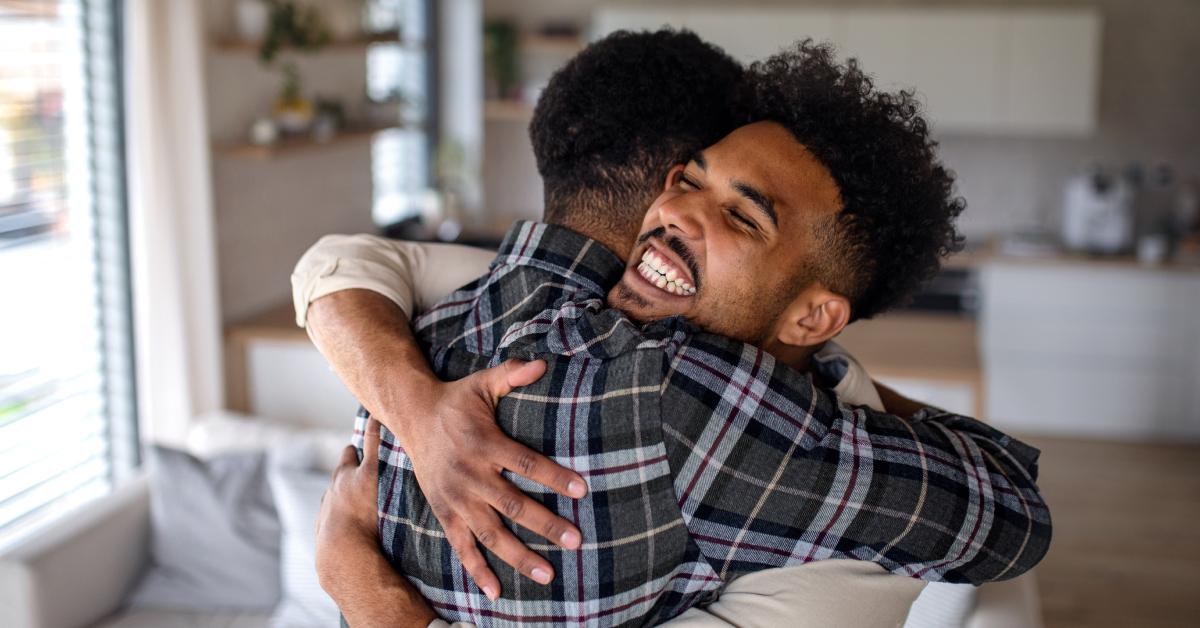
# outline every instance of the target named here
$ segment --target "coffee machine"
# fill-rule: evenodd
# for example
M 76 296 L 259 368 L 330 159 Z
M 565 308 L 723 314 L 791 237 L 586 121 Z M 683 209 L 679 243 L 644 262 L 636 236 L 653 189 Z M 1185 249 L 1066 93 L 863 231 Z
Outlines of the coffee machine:
M 1125 177 L 1109 175 L 1097 167 L 1088 172 L 1069 179 L 1064 190 L 1062 237 L 1064 245 L 1071 251 L 1095 254 L 1114 255 L 1128 252 L 1132 249 L 1135 237 L 1134 201 L 1136 192 L 1134 183 Z

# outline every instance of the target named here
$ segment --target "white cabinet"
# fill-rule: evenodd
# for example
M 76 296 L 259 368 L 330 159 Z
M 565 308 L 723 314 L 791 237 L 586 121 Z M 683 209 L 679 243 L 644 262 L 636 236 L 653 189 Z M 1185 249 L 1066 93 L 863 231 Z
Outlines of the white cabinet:
M 723 8 L 645 8 L 625 4 L 598 7 L 593 17 L 593 32 L 598 37 L 618 29 L 652 29 L 667 25 L 690 29 L 745 62 L 761 59 L 804 37 L 833 42 L 842 57 L 855 57 L 886 89 L 915 88 L 927 107 L 936 130 L 940 132 L 1029 135 L 1084 135 L 1095 129 L 1100 55 L 1101 19 L 1097 10 L 1086 8 L 1059 9 L 951 8 L 903 9 Z
M 305 426 L 350 429 L 359 404 L 307 337 L 306 332 L 295 326 L 292 304 L 286 303 L 251 318 L 227 327 L 225 348 L 226 370 L 226 401 L 228 409 Z
M 999 426 L 1021 431 L 1140 438 L 1171 437 L 1200 438 L 1200 322 L 1200 272 L 1157 270 L 1117 263 L 1057 263 L 993 262 L 980 269 L 983 304 L 980 321 L 980 337 L 987 391 L 987 416 Z
M 699 36 L 721 47 L 732 56 L 743 61 L 762 59 L 776 53 L 783 47 L 793 42 L 800 37 L 811 37 L 816 40 L 837 41 L 840 36 L 838 29 L 838 16 L 834 11 L 814 9 L 798 10 L 786 8 L 758 8 L 751 10 L 739 10 L 727 8 L 690 9 L 682 19 L 668 22 L 673 25 L 683 26 L 696 32 Z
M 878 78 L 880 86 L 890 90 L 915 88 L 937 128 L 942 130 L 963 129 L 990 130 L 1004 118 L 1004 82 L 997 79 L 1003 73 L 1005 28 L 1004 12 L 996 11 L 947 11 L 930 10 L 873 10 L 849 11 L 844 14 L 844 36 L 838 47 L 843 56 L 858 58 L 867 72 Z
M 1041 131 L 1086 134 L 1096 127 L 1101 33 L 1100 17 L 1094 13 L 1066 10 L 1043 10 L 1015 13 L 1008 16 L 1008 62 L 1005 71 L 1006 106 L 1000 127 L 1035 133 Z

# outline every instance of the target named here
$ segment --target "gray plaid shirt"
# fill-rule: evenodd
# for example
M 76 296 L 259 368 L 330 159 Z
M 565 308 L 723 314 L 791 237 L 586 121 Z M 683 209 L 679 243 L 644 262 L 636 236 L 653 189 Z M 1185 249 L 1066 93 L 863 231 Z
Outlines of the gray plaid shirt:
M 1037 451 L 973 419 L 927 409 L 910 420 L 842 404 L 803 373 L 791 369 L 755 347 L 702 332 L 676 317 L 639 328 L 603 301 L 624 270 L 623 262 L 596 242 L 560 227 L 524 222 L 514 225 L 487 274 L 440 302 L 417 321 L 417 331 L 439 376 L 454 380 L 512 357 L 546 359 L 549 370 L 537 383 L 508 395 L 498 406 L 497 421 L 508 434 L 584 475 L 591 489 L 586 499 L 570 501 L 511 474 L 515 484 L 581 528 L 584 543 L 578 551 L 563 550 L 518 527 L 513 531 L 554 565 L 558 576 L 548 587 L 531 582 L 485 551 L 503 586 L 503 598 L 491 603 L 469 579 L 419 489 L 408 457 L 386 429 L 381 447 L 379 507 L 381 540 L 386 555 L 420 590 L 444 619 L 492 623 L 625 625 L 659 622 L 707 600 L 728 580 L 752 571 L 832 558 L 870 560 L 895 573 L 933 581 L 979 583 L 1018 576 L 1042 559 L 1050 540 L 1050 516 L 1035 483 Z M 359 436 L 367 413 L 360 411 Z

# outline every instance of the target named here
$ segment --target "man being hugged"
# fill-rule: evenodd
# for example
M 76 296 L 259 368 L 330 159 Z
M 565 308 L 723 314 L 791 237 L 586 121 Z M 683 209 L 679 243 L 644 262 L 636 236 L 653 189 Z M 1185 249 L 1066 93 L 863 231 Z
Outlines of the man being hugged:
M 476 622 L 633 624 L 666 620 L 712 598 L 726 583 L 757 572 L 833 559 L 860 560 L 913 579 L 977 583 L 1013 577 L 1036 565 L 1048 547 L 1051 520 L 1036 486 L 1036 451 L 972 419 L 925 408 L 906 420 L 868 406 L 849 406 L 814 382 L 813 356 L 850 321 L 877 315 L 908 295 L 958 243 L 953 222 L 962 208 L 911 96 L 878 92 L 856 66 L 837 65 L 827 47 L 805 42 L 750 67 L 740 85 L 745 110 L 728 136 L 694 145 L 644 127 L 632 110 L 621 145 L 593 152 L 585 167 L 610 169 L 568 181 L 547 175 L 547 224 L 515 224 L 486 274 L 443 300 L 417 320 L 416 333 L 439 378 L 459 380 L 511 358 L 544 360 L 547 374 L 497 403 L 497 425 L 528 451 L 503 468 L 532 476 L 544 453 L 576 473 L 539 472 L 553 491 L 518 480 L 534 499 L 501 491 L 492 503 L 525 527 L 510 531 L 481 514 L 470 529 L 488 553 L 448 527 L 431 488 L 451 483 L 461 461 L 421 462 L 428 451 L 484 432 L 452 415 L 376 414 L 390 430 L 381 435 L 378 504 L 383 551 L 443 618 Z M 631 242 L 612 226 L 631 211 L 613 173 L 660 172 L 658 192 Z M 549 141 L 554 158 L 570 160 L 575 142 L 602 141 L 590 136 Z M 411 399 L 428 399 L 419 378 L 391 383 Z M 538 108 L 540 116 L 556 114 L 553 80 Z M 367 407 L 398 406 L 362 386 Z M 606 163 L 619 150 L 628 160 Z

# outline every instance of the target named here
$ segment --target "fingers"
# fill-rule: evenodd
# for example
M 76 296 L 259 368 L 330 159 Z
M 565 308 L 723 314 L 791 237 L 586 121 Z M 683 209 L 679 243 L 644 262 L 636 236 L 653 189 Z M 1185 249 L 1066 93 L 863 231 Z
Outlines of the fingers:
M 546 362 L 539 360 L 528 362 L 512 359 L 494 367 L 475 373 L 471 377 L 476 379 L 486 397 L 490 398 L 493 404 L 497 403 L 502 397 L 510 393 L 514 388 L 531 384 L 539 379 L 544 373 L 546 369 Z
M 544 486 L 563 496 L 573 498 L 583 498 L 587 492 L 586 483 L 578 473 L 557 464 L 544 455 L 514 441 L 508 439 L 499 462 L 505 468 L 526 478 Z
M 447 540 L 457 555 L 469 575 L 490 600 L 496 600 L 500 592 L 500 582 L 488 565 L 482 554 L 477 547 L 475 538 L 466 522 L 456 521 L 451 525 L 443 526 L 446 534 Z
M 536 360 L 524 362 L 515 359 L 507 361 L 501 365 L 505 370 L 507 384 L 510 388 L 514 388 L 529 385 L 537 381 L 546 372 L 546 362 L 543 360 Z
M 520 491 L 506 481 L 499 481 L 489 500 L 489 504 L 498 512 L 523 527 L 541 535 L 551 542 L 569 550 L 577 549 L 582 541 L 579 531 L 571 522 L 555 514 L 543 505 Z
M 376 468 L 378 464 L 378 457 L 381 440 L 381 425 L 379 421 L 373 417 L 368 419 L 364 435 L 364 448 L 363 460 L 364 464 L 372 465 L 367 468 Z
M 494 511 L 489 508 L 485 508 L 480 511 L 476 511 L 469 522 L 471 528 L 479 542 L 503 561 L 511 566 L 523 575 L 541 584 L 548 584 L 553 578 L 553 568 L 548 561 L 525 546 L 511 531 L 504 527 Z

